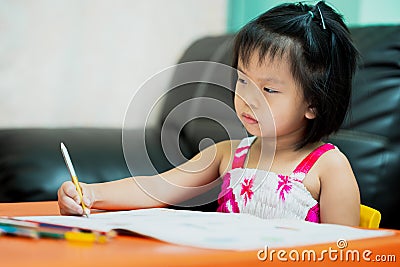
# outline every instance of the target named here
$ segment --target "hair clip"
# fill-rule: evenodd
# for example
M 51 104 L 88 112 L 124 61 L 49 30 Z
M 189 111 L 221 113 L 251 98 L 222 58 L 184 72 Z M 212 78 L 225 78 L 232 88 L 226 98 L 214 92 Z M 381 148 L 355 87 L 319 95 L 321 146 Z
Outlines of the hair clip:
M 308 12 L 311 16 L 311 18 L 314 18 L 314 13 L 312 11 L 308 11 Z
M 323 16 L 322 17 L 322 13 L 318 5 L 317 7 L 319 11 L 322 23 L 323 28 L 325 31 L 326 28 Z

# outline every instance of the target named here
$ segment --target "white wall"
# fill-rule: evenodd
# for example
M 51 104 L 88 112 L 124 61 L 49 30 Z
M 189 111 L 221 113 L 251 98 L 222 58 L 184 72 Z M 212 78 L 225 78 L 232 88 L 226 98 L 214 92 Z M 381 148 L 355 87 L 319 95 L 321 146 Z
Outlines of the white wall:
M 378 1 L 374 0 L 329 0 L 331 1 L 326 1 L 337 9 L 344 15 L 346 23 L 351 26 L 369 25 L 380 24 L 400 24 L 400 17 L 399 13 L 400 7 L 400 1 L 396 0 L 382 0 Z
M 125 111 L 134 92 L 147 78 L 166 67 L 175 64 L 187 46 L 195 40 L 203 36 L 221 34 L 225 32 L 226 16 L 226 0 L 71 0 L 0 0 L 0 128 L 25 127 L 68 127 L 72 126 L 121 127 Z M 162 94 L 157 87 L 153 93 Z
M 383 0 L 379 1 L 371 0 L 362 0 L 361 2 L 360 11 L 359 24 L 400 24 L 400 1 L 396 0 Z

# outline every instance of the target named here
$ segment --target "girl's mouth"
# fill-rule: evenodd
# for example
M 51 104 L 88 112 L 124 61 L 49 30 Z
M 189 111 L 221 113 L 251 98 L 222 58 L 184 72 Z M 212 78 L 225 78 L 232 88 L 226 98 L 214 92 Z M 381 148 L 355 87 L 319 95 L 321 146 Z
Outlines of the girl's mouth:
M 250 115 L 246 113 L 242 113 L 242 117 L 245 122 L 249 124 L 256 124 L 259 122 L 255 119 Z

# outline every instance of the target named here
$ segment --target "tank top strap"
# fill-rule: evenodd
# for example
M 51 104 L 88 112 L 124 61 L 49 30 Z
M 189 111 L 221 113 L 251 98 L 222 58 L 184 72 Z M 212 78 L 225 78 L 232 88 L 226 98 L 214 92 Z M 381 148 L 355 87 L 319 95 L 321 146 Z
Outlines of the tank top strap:
M 244 165 L 247 157 L 248 151 L 249 151 L 252 144 L 256 138 L 256 136 L 250 136 L 252 137 L 247 137 L 243 138 L 235 151 L 234 158 L 232 164 L 232 169 L 239 168 L 243 168 Z
M 298 166 L 297 166 L 293 172 L 293 173 L 296 177 L 298 179 L 302 181 L 305 177 L 306 175 L 313 166 L 318 159 L 326 152 L 328 151 L 336 148 L 333 144 L 327 143 L 320 146 L 314 150 L 302 160 Z

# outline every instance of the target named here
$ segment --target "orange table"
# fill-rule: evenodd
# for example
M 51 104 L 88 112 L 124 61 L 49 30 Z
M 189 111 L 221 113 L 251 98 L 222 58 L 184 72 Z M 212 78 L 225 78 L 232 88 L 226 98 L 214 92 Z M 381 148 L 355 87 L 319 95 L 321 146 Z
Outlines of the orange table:
M 358 260 L 349 256 L 348 261 L 328 257 L 326 252 L 322 261 L 307 260 L 307 253 L 305 260 L 293 261 L 294 253 L 290 259 L 289 254 L 295 250 L 301 254 L 306 250 L 314 250 L 317 255 L 321 255 L 322 251 L 330 248 L 338 250 L 337 244 L 327 244 L 305 247 L 288 248 L 284 250 L 286 254 L 281 254 L 281 258 L 286 258 L 287 262 L 278 260 L 277 253 L 273 254 L 274 258 L 260 261 L 257 256 L 257 251 L 249 251 L 243 252 L 200 249 L 175 245 L 148 238 L 124 236 L 119 236 L 105 244 L 97 244 L 73 243 L 63 240 L 42 239 L 36 240 L 18 237 L 0 236 L 0 266 L 15 267 L 22 266 L 26 267 L 45 266 L 69 267 L 88 266 L 225 266 L 280 266 L 284 264 L 299 266 L 314 266 L 318 265 L 331 266 L 399 266 L 400 260 L 400 230 L 393 236 L 352 241 L 348 241 L 348 250 L 356 250 L 361 254 L 367 250 L 371 250 L 371 254 L 367 255 L 371 262 L 367 262 L 363 259 Z M 0 203 L 0 216 L 58 215 L 58 207 L 56 202 L 31 202 L 27 203 Z M 378 262 L 374 259 L 386 259 L 386 262 Z

